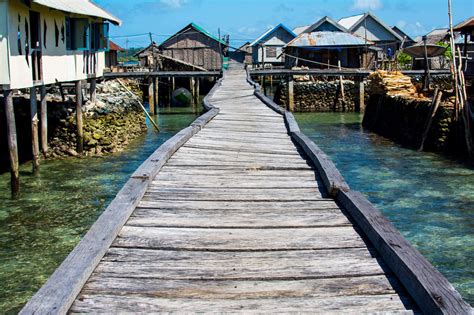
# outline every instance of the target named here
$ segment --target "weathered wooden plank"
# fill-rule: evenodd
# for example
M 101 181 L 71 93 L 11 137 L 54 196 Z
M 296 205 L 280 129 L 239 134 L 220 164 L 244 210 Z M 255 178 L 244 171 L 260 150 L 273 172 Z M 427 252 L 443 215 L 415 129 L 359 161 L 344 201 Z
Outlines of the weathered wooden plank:
M 252 179 L 251 178 L 243 179 L 223 177 L 220 178 L 210 177 L 200 179 L 192 177 L 193 178 L 186 178 L 173 180 L 167 179 L 160 179 L 150 186 L 154 188 L 165 187 L 180 187 L 184 188 L 188 187 L 215 188 L 268 188 L 276 189 L 299 188 L 310 188 L 312 187 L 316 188 L 320 187 L 320 183 L 313 180 L 281 180 L 278 178 L 270 180 L 264 178 Z
M 338 248 L 365 247 L 364 243 L 352 227 L 299 228 L 275 229 L 232 229 L 166 228 L 138 227 L 124 226 L 120 233 L 115 240 L 113 246 L 137 248 L 178 249 L 195 250 L 264 250 L 315 249 Z
M 338 200 L 354 219 L 391 269 L 398 277 L 409 293 L 417 303 L 422 311 L 428 314 L 472 314 L 473 310 L 470 305 L 463 300 L 461 296 L 443 275 L 416 250 L 395 228 L 361 193 L 353 191 L 346 192 L 342 191 L 336 196 Z
M 231 147 L 223 145 L 215 144 L 207 144 L 203 145 L 197 144 L 185 144 L 185 147 L 189 148 L 206 149 L 226 151 L 250 152 L 261 153 L 273 154 L 288 155 L 293 155 L 297 156 L 299 154 L 295 151 L 284 149 L 268 149 L 264 147 L 260 149 L 251 147 L 247 148 L 245 146 L 237 147 Z
M 297 313 L 303 310 L 316 310 L 322 313 L 363 313 L 372 311 L 376 313 L 383 309 L 383 313 L 398 314 L 413 314 L 413 311 L 400 311 L 404 308 L 403 302 L 398 295 L 350 296 L 346 297 L 330 297 L 323 299 L 282 298 L 278 299 L 244 299 L 240 300 L 224 299 L 166 299 L 150 297 L 130 296 L 89 295 L 83 294 L 75 303 L 71 309 L 71 313 L 108 312 L 115 310 L 134 313 L 139 312 L 187 312 L 192 313 L 197 311 L 204 312 L 235 312 L 259 312 L 272 313 L 276 311 L 283 313 Z
M 168 200 L 164 201 L 160 200 L 141 200 L 138 206 L 142 208 L 165 209 L 172 209 L 193 210 L 197 209 L 206 210 L 220 209 L 235 210 L 240 210 L 251 209 L 255 211 L 259 209 L 277 211 L 287 211 L 295 209 L 302 210 L 313 210 L 315 211 L 323 209 L 334 208 L 338 205 L 332 200 L 302 201 L 292 200 L 294 201 L 281 201 L 277 202 L 273 201 L 190 201 Z
M 226 280 L 215 281 L 209 280 L 173 280 L 129 278 L 125 275 L 121 277 L 105 277 L 98 274 L 93 274 L 83 290 L 84 294 L 134 295 L 146 296 L 160 298 L 188 298 L 211 299 L 247 299 L 292 297 L 299 298 L 304 297 L 318 298 L 318 299 L 335 296 L 350 296 L 394 294 L 402 290 L 395 278 L 388 278 L 384 275 L 376 275 L 356 277 L 310 279 L 287 281 L 289 280 L 257 281 L 242 280 L 238 281 Z
M 290 209 L 284 212 L 276 212 L 272 210 L 247 209 L 243 210 L 222 210 L 218 209 L 208 210 L 196 209 L 184 211 L 180 209 L 159 209 L 161 210 L 142 208 L 137 208 L 127 222 L 127 226 L 158 227 L 183 227 L 220 228 L 224 227 L 231 228 L 284 228 L 333 226 L 350 225 L 348 220 L 339 209 L 326 209 L 317 211 L 311 210 L 294 210 Z
M 289 133 L 300 132 L 299 126 L 292 113 L 288 111 L 286 111 L 284 115 L 285 122 Z

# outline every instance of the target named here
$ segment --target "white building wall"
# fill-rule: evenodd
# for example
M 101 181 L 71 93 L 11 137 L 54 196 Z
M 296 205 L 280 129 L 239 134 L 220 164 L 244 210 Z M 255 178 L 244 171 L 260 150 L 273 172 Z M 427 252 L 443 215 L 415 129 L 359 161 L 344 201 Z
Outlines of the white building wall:
M 8 61 L 8 16 L 7 12 L 8 8 L 7 0 L 0 0 L 0 85 L 4 85 L 9 84 L 10 78 L 9 62 Z
M 34 4 L 31 9 L 40 13 L 40 21 L 42 45 L 42 66 L 43 82 L 45 85 L 60 82 L 66 82 L 86 79 L 87 77 L 84 67 L 84 51 L 78 51 L 66 50 L 66 39 L 62 40 L 61 28 L 65 23 L 65 15 L 59 11 L 52 10 L 48 8 Z M 9 3 L 8 13 L 9 17 L 9 51 L 10 77 L 9 88 L 14 89 L 31 87 L 33 85 L 32 72 L 31 56 L 28 56 L 28 63 L 25 54 L 25 43 L 26 39 L 25 26 L 25 20 L 29 22 L 29 8 L 20 2 L 15 0 L 11 0 Z M 96 52 L 97 65 L 96 76 L 102 76 L 105 65 L 105 52 Z M 18 15 L 20 15 L 20 24 L 22 48 L 22 55 L 19 54 L 17 41 L 18 25 Z M 58 47 L 56 47 L 55 34 L 55 21 L 59 31 L 59 36 Z M 45 49 L 44 22 L 47 26 L 46 39 L 46 47 Z M 99 19 L 89 18 L 90 22 L 102 22 Z

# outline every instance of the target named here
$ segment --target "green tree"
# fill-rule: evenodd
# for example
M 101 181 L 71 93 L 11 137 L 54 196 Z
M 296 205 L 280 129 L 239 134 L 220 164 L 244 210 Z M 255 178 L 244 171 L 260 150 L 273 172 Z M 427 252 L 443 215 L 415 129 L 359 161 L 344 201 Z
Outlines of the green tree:
M 410 68 L 412 61 L 412 57 L 405 53 L 401 52 L 398 56 L 397 61 L 401 68 L 406 70 Z

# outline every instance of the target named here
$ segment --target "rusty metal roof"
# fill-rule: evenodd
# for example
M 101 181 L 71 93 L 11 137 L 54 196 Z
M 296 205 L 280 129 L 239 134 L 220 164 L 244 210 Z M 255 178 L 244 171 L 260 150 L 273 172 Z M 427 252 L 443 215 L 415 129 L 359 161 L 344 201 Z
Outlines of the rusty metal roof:
M 321 32 L 303 33 L 287 44 L 287 46 L 294 47 L 331 47 L 335 48 L 340 47 L 346 47 L 363 46 L 366 44 L 365 40 L 350 33 L 325 31 Z M 368 41 L 367 44 L 373 44 L 372 42 Z

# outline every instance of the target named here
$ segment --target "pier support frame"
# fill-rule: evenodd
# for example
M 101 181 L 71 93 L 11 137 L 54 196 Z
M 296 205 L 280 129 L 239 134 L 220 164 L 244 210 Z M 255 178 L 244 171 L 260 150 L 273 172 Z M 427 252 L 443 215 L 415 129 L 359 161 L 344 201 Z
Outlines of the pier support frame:
M 76 99 L 76 114 L 77 136 L 77 151 L 79 154 L 83 154 L 83 127 L 82 106 L 82 82 L 80 81 L 76 81 L 75 83 Z
M 6 116 L 7 132 L 8 144 L 10 161 L 11 175 L 11 188 L 12 198 L 18 198 L 20 190 L 19 167 L 18 151 L 17 140 L 16 125 L 14 112 L 13 101 L 13 90 L 4 90 L 4 107 Z
M 39 149 L 38 126 L 37 98 L 36 87 L 30 87 L 30 116 L 31 130 L 32 152 L 32 168 L 34 174 L 39 170 L 39 153 L 40 155 Z
M 195 81 L 195 104 L 198 104 L 199 103 L 200 87 L 200 78 L 196 78 Z
M 46 92 L 46 88 L 43 84 L 40 89 L 40 108 L 41 116 L 40 120 L 41 122 L 40 126 L 41 126 L 40 132 L 41 136 L 41 150 L 44 157 L 45 159 L 47 154 L 48 148 L 48 141 L 47 137 L 48 133 L 48 128 L 47 109 Z
M 192 103 L 194 107 L 196 104 L 196 98 L 195 83 L 195 79 L 194 77 L 190 77 L 189 80 L 190 91 L 192 96 Z
M 294 99 L 294 84 L 293 77 L 294 76 L 290 75 L 286 77 L 287 83 L 287 109 L 292 112 L 293 112 L 295 108 Z

